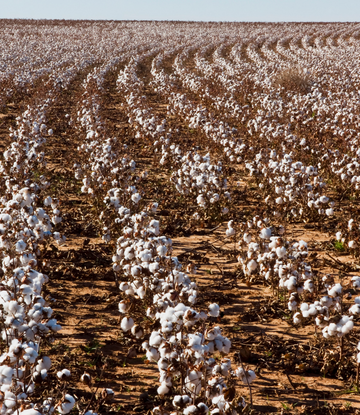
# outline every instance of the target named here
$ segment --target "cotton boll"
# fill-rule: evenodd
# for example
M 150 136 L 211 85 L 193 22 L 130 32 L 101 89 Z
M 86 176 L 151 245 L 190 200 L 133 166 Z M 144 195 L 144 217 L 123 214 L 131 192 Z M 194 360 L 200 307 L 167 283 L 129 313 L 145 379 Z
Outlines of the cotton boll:
M 134 325 L 135 324 L 133 319 L 130 317 L 124 317 L 121 322 L 121 329 L 125 332 L 129 331 Z
M 247 265 L 247 267 L 250 272 L 255 271 L 258 265 L 256 261 L 254 260 L 250 260 Z
M 281 259 L 285 257 L 287 253 L 287 251 L 285 247 L 277 247 L 276 249 L 276 253 L 278 257 L 279 258 Z
M 160 345 L 163 339 L 159 333 L 160 332 L 153 331 L 150 336 L 149 341 L 150 346 L 155 346 L 155 347 Z
M 342 287 L 340 283 L 338 283 L 329 289 L 328 290 L 328 295 L 335 297 L 341 294 L 342 292 Z
M 321 203 L 327 203 L 329 200 L 329 198 L 325 196 L 321 196 L 319 199 Z
M 121 300 L 123 301 L 119 302 L 119 309 L 120 313 L 126 313 L 128 310 L 131 304 L 130 302 L 126 300 Z
M 342 234 L 339 230 L 335 235 L 337 241 L 340 241 L 342 236 Z
M 131 332 L 136 338 L 140 338 L 143 337 L 144 333 L 144 331 L 141 326 L 137 325 L 135 325 L 131 328 Z
M 167 250 L 166 246 L 162 245 L 161 245 L 157 247 L 157 252 L 159 256 L 165 256 L 167 252 Z
M 15 245 L 15 248 L 17 252 L 22 252 L 26 249 L 27 245 L 23 240 L 19 240 Z
M 52 200 L 52 199 L 49 195 L 46 199 L 45 197 L 44 204 L 46 206 L 51 206 Z
M 328 308 L 332 306 L 334 300 L 330 297 L 326 296 L 324 296 L 320 299 L 320 303 L 324 306 L 328 307 Z
M 354 276 L 356 277 L 352 277 L 351 279 L 353 283 L 353 287 L 358 288 L 360 288 L 360 277 L 358 276 Z
M 271 228 L 263 228 L 260 233 L 260 237 L 263 239 L 270 239 L 271 235 Z
M 209 315 L 213 317 L 218 317 L 220 312 L 220 308 L 219 305 L 215 304 L 211 304 L 210 306 L 209 304 L 209 311 L 210 309 Z
M 62 381 L 67 381 L 71 378 L 71 374 L 69 370 L 68 369 L 64 369 L 62 370 L 57 372 L 57 377 Z
M 134 193 L 131 197 L 131 200 L 136 204 L 140 201 L 141 197 L 142 196 L 138 193 Z
M 240 379 L 241 379 L 243 383 L 247 385 L 248 384 L 252 383 L 255 380 L 256 376 L 255 372 L 251 370 L 243 371 L 245 370 L 241 367 L 238 367 L 235 371 L 235 375 Z
M 359 314 L 360 314 L 360 304 L 355 304 L 351 306 L 348 311 L 349 311 L 349 313 L 354 315 Z
M 354 325 L 353 321 L 351 320 L 350 320 L 346 322 L 343 326 L 341 330 L 341 331 L 343 334 L 347 334 L 353 329 Z
M 301 314 L 300 312 L 296 312 L 293 317 L 293 320 L 294 324 L 300 324 L 302 320 L 301 319 Z
M 191 398 L 187 395 L 176 395 L 173 400 L 172 402 L 174 407 L 183 408 L 191 402 Z
M 125 291 L 124 292 L 129 289 L 129 287 L 128 283 L 123 282 L 121 283 L 120 284 L 119 288 L 121 291 Z
M 243 237 L 244 242 L 246 242 L 248 244 L 251 242 L 252 238 L 251 234 L 245 233 Z
M 161 396 L 168 394 L 170 390 L 168 386 L 164 383 L 163 383 L 158 387 L 157 391 L 158 395 L 162 395 Z
M 84 372 L 81 377 L 80 379 L 82 383 L 87 384 L 85 385 L 90 385 L 91 383 L 91 375 L 89 373 L 85 372 Z
M 71 395 L 67 394 L 66 393 L 63 402 L 57 408 L 58 412 L 61 414 L 68 414 L 73 408 L 75 404 L 75 400 Z
M 16 405 L 16 400 L 17 402 L 16 396 L 15 394 L 9 391 L 6 391 L 4 397 L 4 405 L 7 406 L 5 407 L 10 409 L 15 407 Z
M 49 357 L 45 356 L 43 356 L 38 362 L 36 368 L 37 371 L 39 372 L 44 369 L 49 370 L 51 366 L 51 360 Z
M 235 229 L 231 228 L 233 227 L 228 227 L 228 229 L 226 231 L 226 235 L 227 237 L 231 237 L 231 236 L 235 235 Z
M 331 208 L 329 208 L 325 210 L 325 214 L 330 217 L 334 215 L 334 210 Z
M 33 408 L 29 408 L 31 409 L 26 409 L 20 412 L 20 415 L 41 415 L 41 413 Z
M 157 362 L 159 360 L 160 356 L 160 354 L 156 348 L 152 347 L 146 351 L 146 355 L 148 360 L 153 362 Z

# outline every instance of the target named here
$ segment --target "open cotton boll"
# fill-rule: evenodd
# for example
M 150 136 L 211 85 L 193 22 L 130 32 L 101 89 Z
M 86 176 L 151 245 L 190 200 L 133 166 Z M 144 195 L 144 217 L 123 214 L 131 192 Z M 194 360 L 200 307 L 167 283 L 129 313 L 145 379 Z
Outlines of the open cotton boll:
M 353 329 L 354 325 L 353 321 L 351 320 L 348 321 L 342 326 L 341 331 L 343 334 L 347 334 Z
M 134 325 L 135 324 L 133 319 L 130 317 L 124 317 L 121 322 L 121 329 L 125 332 L 129 331 Z
M 162 395 L 161 396 L 168 394 L 170 390 L 168 386 L 167 387 L 166 383 L 162 383 L 158 388 L 157 391 L 158 395 Z
M 338 283 L 329 289 L 328 290 L 328 295 L 335 297 L 341 294 L 342 292 L 342 287 L 340 283 Z
M 155 346 L 155 347 L 160 345 L 163 340 L 162 336 L 158 333 L 160 332 L 153 331 L 150 336 L 149 341 L 150 346 Z
M 209 307 L 209 311 L 210 309 L 209 315 L 213 317 L 218 317 L 220 312 L 220 308 L 219 305 L 214 303 L 215 304 L 210 304 Z
M 129 287 L 128 283 L 124 282 L 121 282 L 119 288 L 121 291 L 125 291 L 129 289 Z
M 141 200 L 141 195 L 139 193 L 135 193 L 131 196 L 131 200 L 136 204 Z
M 17 252 L 22 252 L 26 249 L 27 245 L 23 240 L 19 240 L 15 245 L 15 248 Z
M 302 320 L 301 319 L 301 314 L 300 312 L 296 312 L 293 317 L 293 320 L 294 324 L 300 324 Z
M 20 415 L 41 415 L 41 413 L 35 409 L 33 408 L 29 408 L 31 409 L 26 409 L 20 412 Z
M 245 371 L 242 367 L 238 367 L 235 371 L 235 375 L 245 384 L 251 383 L 256 379 L 256 375 L 254 371 L 252 370 L 247 370 Z
M 330 199 L 326 196 L 321 196 L 319 199 L 320 202 L 323 203 L 327 203 L 329 200 Z
M 72 410 L 75 405 L 75 400 L 71 395 L 67 394 L 66 393 L 63 402 L 58 406 L 57 407 L 57 411 L 61 414 L 67 414 Z
M 158 361 L 160 357 L 160 353 L 159 352 L 156 348 L 152 347 L 146 351 L 146 355 L 148 360 L 153 362 L 157 362 Z
M 278 257 L 279 258 L 281 259 L 285 257 L 287 253 L 287 251 L 285 247 L 277 247 L 276 249 L 276 253 Z
M 226 235 L 227 237 L 231 237 L 231 236 L 235 235 L 235 229 L 231 228 L 233 227 L 228 227 L 226 231 Z
M 358 288 L 360 288 L 360 277 L 358 276 L 354 276 L 356 277 L 352 277 L 351 280 L 353 283 L 353 287 Z
M 62 370 L 57 372 L 57 377 L 62 381 L 68 381 L 71 377 L 71 373 L 68 369 L 64 369 Z
M 40 360 L 39 359 L 36 368 L 36 370 L 39 372 L 44 369 L 49 370 L 51 366 L 51 360 L 49 357 L 45 356 L 43 356 Z
M 360 314 L 360 304 L 355 304 L 351 306 L 348 311 L 349 311 L 349 313 L 354 315 L 359 314 Z
M 256 261 L 252 259 L 252 260 L 249 261 L 247 265 L 247 267 L 250 272 L 255 271 L 258 265 Z
M 185 379 L 185 389 L 186 389 L 191 392 L 196 394 L 200 394 L 199 393 L 201 389 L 201 382 L 202 374 L 203 373 L 192 370 Z
M 44 203 L 45 206 L 51 206 L 52 202 L 52 198 L 49 196 L 45 198 Z
M 325 214 L 330 217 L 334 215 L 334 211 L 333 208 L 329 208 L 325 210 Z
M 260 232 L 260 237 L 263 239 L 270 239 L 272 232 L 271 233 L 271 228 L 263 228 Z
M 126 300 L 123 300 L 119 302 L 119 307 L 118 305 L 120 313 L 126 313 L 128 310 L 131 304 L 130 302 Z
M 183 412 L 183 415 L 189 415 L 198 413 L 199 411 L 198 407 L 194 405 L 189 405 L 191 406 L 186 407 Z
M 301 312 L 308 311 L 309 307 L 309 304 L 305 303 L 302 303 L 300 307 Z
M 136 338 L 140 338 L 143 337 L 144 333 L 144 331 L 141 326 L 137 325 L 135 325 L 131 328 L 131 332 Z
M 4 397 L 4 404 L 6 407 L 7 408 L 11 409 L 15 407 L 17 403 L 17 399 L 15 394 L 9 391 L 6 391 Z
M 251 234 L 247 233 L 246 232 L 243 236 L 244 243 L 245 241 L 248 245 L 251 242 L 252 238 Z
M 183 408 L 191 402 L 191 398 L 187 395 L 176 395 L 173 400 L 172 402 L 173 406 L 180 408 Z

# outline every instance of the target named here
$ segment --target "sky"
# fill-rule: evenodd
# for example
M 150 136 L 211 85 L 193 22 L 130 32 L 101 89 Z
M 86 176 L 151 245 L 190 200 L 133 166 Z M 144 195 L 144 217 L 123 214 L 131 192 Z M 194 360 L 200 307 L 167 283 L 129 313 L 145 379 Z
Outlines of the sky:
M 267 21 L 271 22 L 294 21 L 339 21 L 343 22 L 350 21 L 360 21 L 360 0 L 0 0 L 0 18 L 58 19 L 124 20 L 172 20 L 195 21 Z

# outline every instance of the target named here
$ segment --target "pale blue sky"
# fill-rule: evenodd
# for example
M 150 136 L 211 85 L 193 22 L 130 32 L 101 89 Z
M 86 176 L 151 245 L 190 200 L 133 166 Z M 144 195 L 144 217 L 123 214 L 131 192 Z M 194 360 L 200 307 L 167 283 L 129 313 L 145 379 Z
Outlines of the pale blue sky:
M 360 0 L 89 0 L 88 0 L 0 0 L 0 18 L 28 18 L 67 19 L 95 19 L 118 20 L 185 20 L 208 21 L 360 21 Z

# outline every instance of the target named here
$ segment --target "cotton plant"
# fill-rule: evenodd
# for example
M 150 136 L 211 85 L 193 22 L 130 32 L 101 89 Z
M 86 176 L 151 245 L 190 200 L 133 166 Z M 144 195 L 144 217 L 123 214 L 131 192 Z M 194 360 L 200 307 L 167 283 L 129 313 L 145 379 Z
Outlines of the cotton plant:
M 256 154 L 255 161 L 246 163 L 246 167 L 259 183 L 259 187 L 262 193 L 266 194 L 265 201 L 269 210 L 275 217 L 294 220 L 315 218 L 320 217 L 332 217 L 334 214 L 334 208 L 335 204 L 326 194 L 326 183 L 319 175 L 317 167 L 304 165 L 301 161 L 294 162 L 291 154 L 278 155 L 275 150 L 267 151 L 266 150 Z
M 339 225 L 339 230 L 335 233 L 334 238 L 337 242 L 341 244 L 340 246 L 345 249 L 346 248 L 349 252 L 352 255 L 357 259 L 359 255 L 359 244 L 360 228 L 360 224 L 355 218 L 351 218 L 348 220 L 343 220 Z
M 271 226 L 268 218 L 262 218 L 258 216 L 246 222 L 236 225 L 231 220 L 228 225 L 227 235 L 232 234 L 237 236 L 239 250 L 238 263 L 245 277 L 250 280 L 254 277 L 259 277 L 272 286 L 273 290 L 286 292 L 289 296 L 288 310 L 294 311 L 298 308 L 299 296 L 310 296 L 314 293 L 315 289 L 313 274 L 311 266 L 307 261 L 308 252 L 307 243 L 302 240 L 295 242 L 291 242 L 286 239 L 285 232 L 285 227 L 281 226 L 277 227 Z
M 303 302 L 300 306 L 300 310 L 294 314 L 293 319 L 295 325 L 301 324 L 311 319 L 314 323 L 316 332 L 320 332 L 323 338 L 327 340 L 333 339 L 339 342 L 340 363 L 342 361 L 344 354 L 345 341 L 348 335 L 354 330 L 355 326 L 354 318 L 360 314 L 360 297 L 355 297 L 353 305 L 345 306 L 343 300 L 346 288 L 340 283 L 335 283 L 333 278 L 323 278 L 322 297 L 312 303 Z M 352 282 L 355 289 L 359 289 L 359 277 L 352 277 Z
M 227 179 L 222 176 L 222 166 L 221 162 L 212 165 L 211 161 L 210 154 L 203 155 L 188 153 L 182 158 L 178 169 L 173 172 L 171 179 L 175 186 L 178 192 L 187 196 L 193 196 L 199 208 L 198 213 L 205 211 L 209 216 L 213 210 L 218 209 L 220 214 L 224 214 L 228 211 L 227 207 L 231 200 L 231 195 L 228 189 L 227 183 Z

